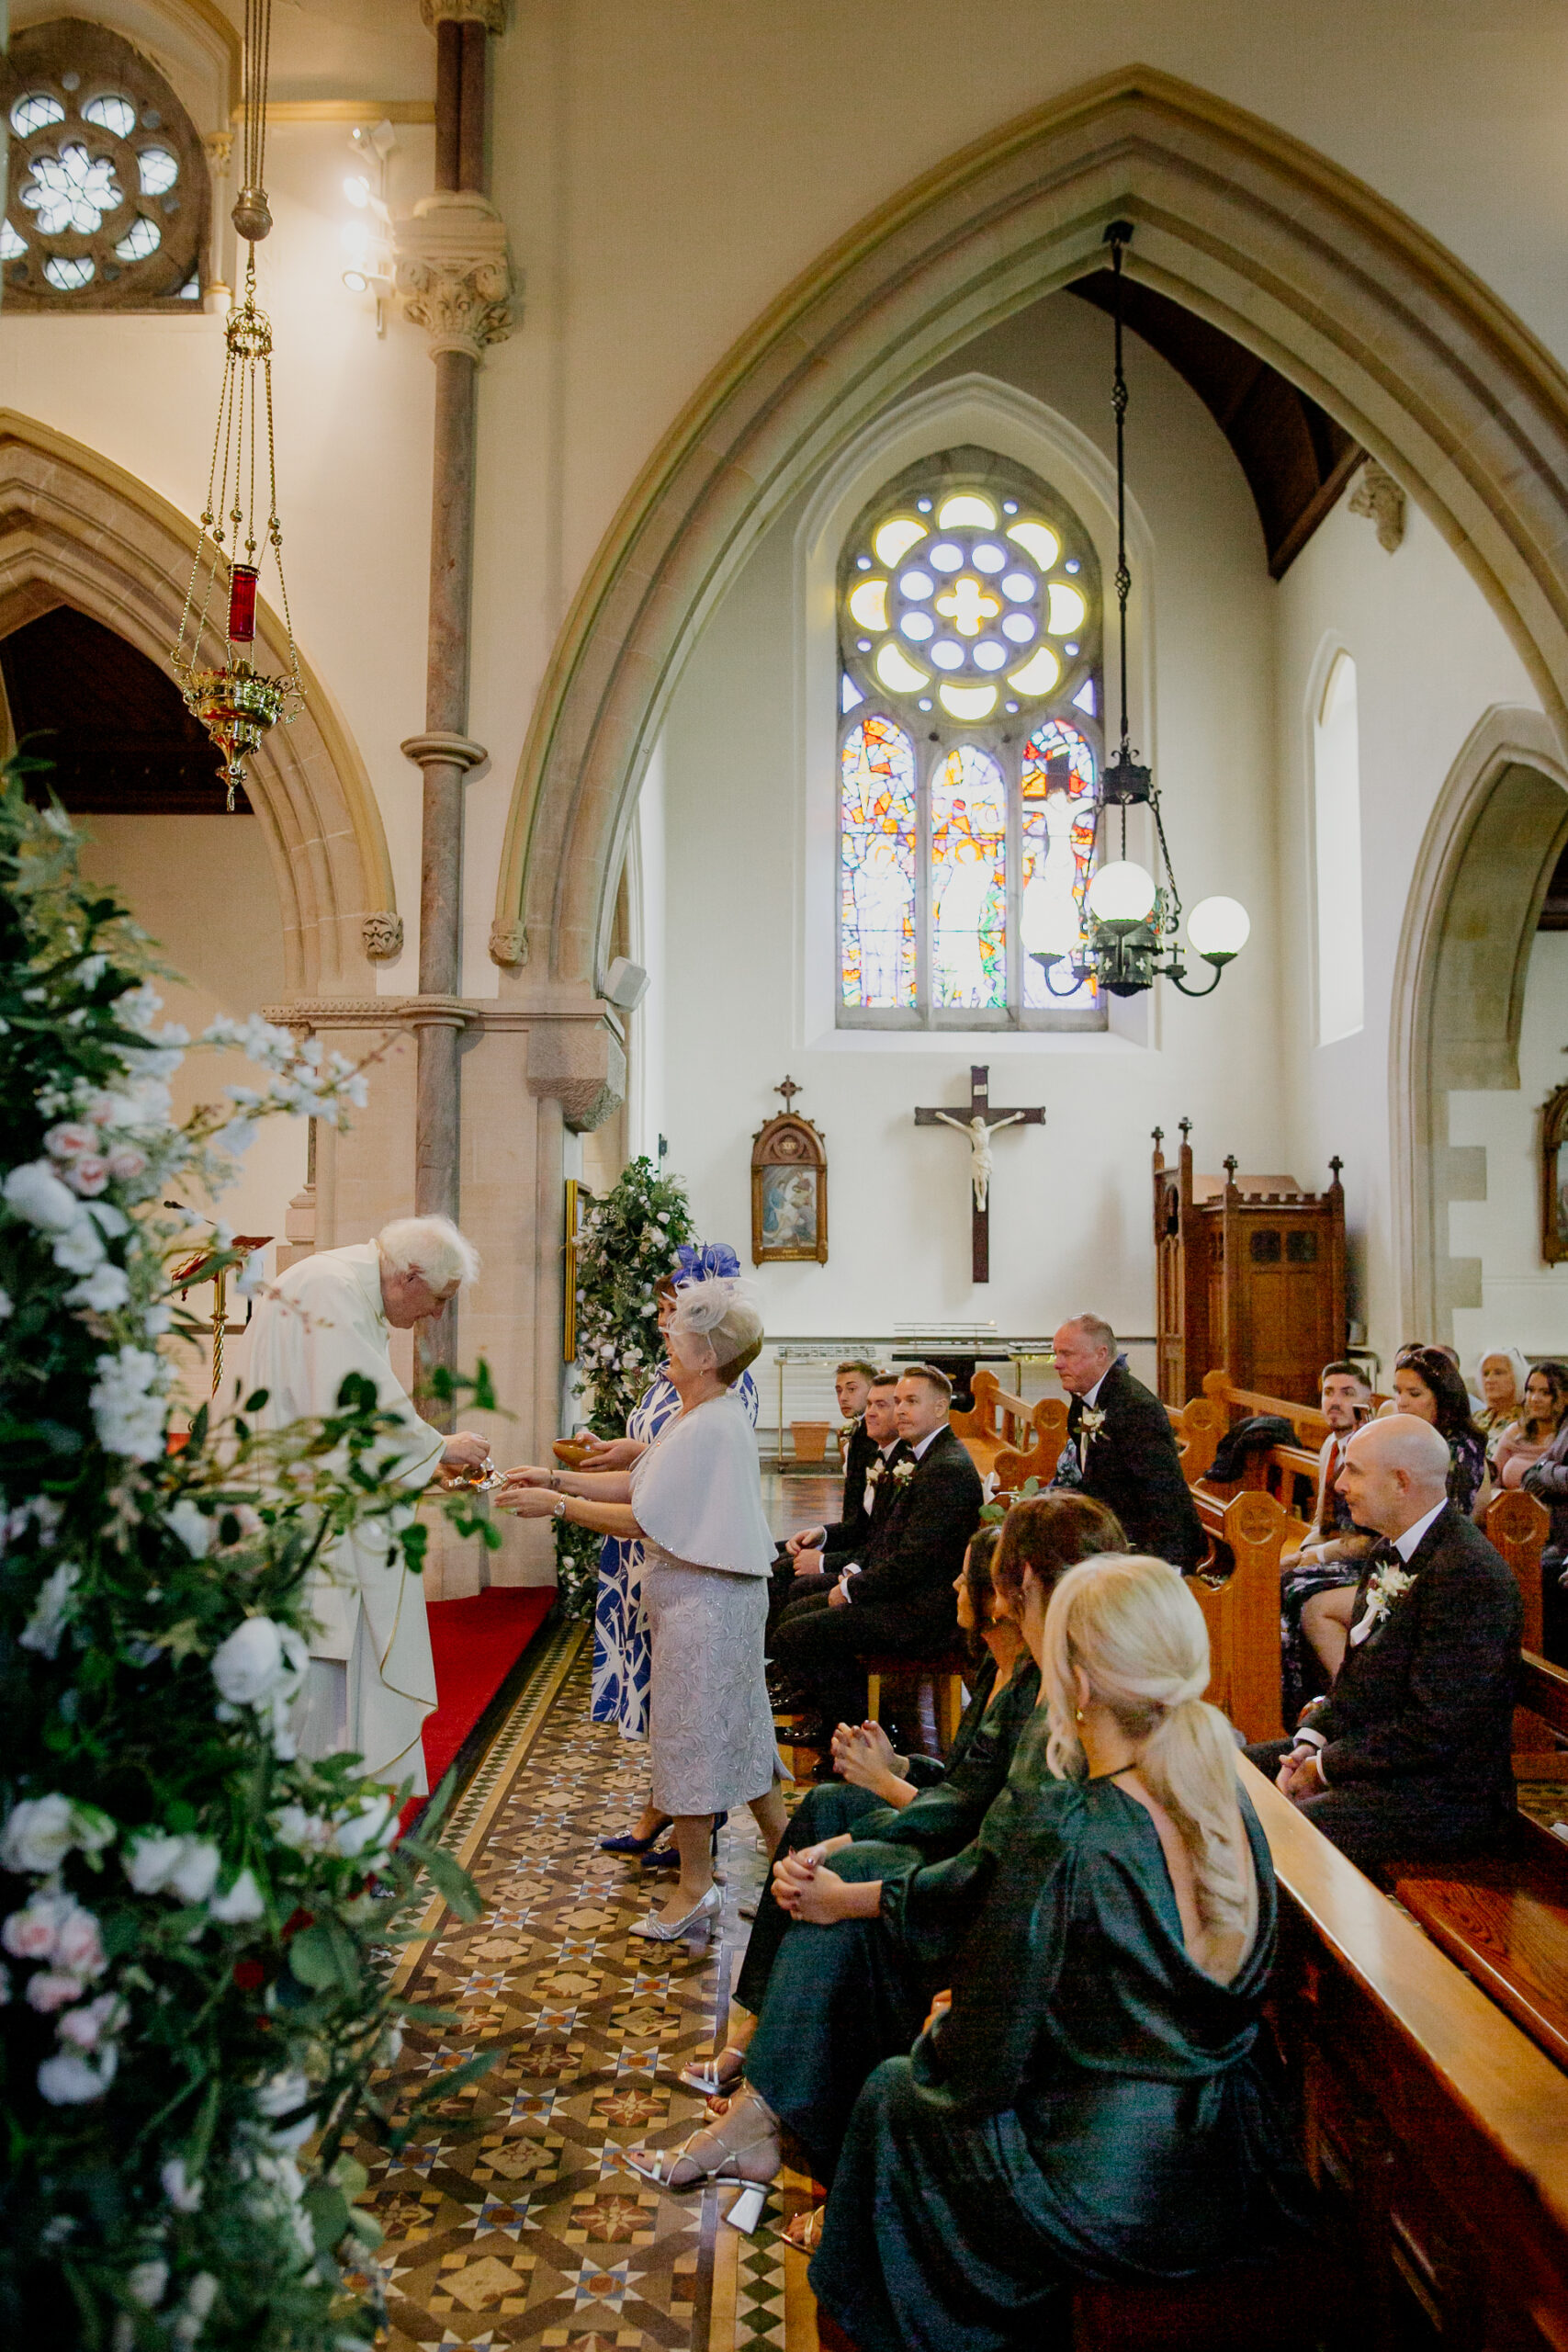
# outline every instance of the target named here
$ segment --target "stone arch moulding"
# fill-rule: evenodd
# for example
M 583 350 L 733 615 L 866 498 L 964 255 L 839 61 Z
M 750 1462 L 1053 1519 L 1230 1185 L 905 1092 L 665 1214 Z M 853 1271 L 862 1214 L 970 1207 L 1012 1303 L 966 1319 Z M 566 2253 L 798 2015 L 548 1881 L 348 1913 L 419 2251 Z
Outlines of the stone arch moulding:
M 70 605 L 117 632 L 162 667 L 175 640 L 197 539 L 197 526 L 135 478 L 85 447 L 17 413 L 0 409 L 0 639 L 59 604 Z M 284 925 L 286 980 L 291 997 L 375 994 L 376 970 L 366 952 L 367 929 L 381 950 L 397 927 L 390 861 L 378 810 L 360 756 L 327 691 L 300 656 L 305 707 L 291 727 L 277 727 L 251 763 L 250 796 L 270 846 Z M 278 667 L 287 665 L 287 637 L 276 613 L 260 605 L 257 632 Z M 209 659 L 221 660 L 221 639 L 209 642 Z
M 519 766 L 498 883 L 496 940 L 547 980 L 587 991 L 620 809 L 637 786 L 668 696 L 699 629 L 756 538 L 795 490 L 918 377 L 985 329 L 1100 263 L 1105 224 L 1120 213 L 1136 223 L 1131 272 L 1225 331 L 1318 401 L 1397 479 L 1453 547 L 1499 616 L 1555 723 L 1568 716 L 1568 379 L 1531 333 L 1454 255 L 1365 184 L 1269 123 L 1176 78 L 1136 64 L 1065 96 L 964 150 L 858 225 L 779 298 L 709 376 L 649 461 L 603 541 L 557 641 Z
M 1450 1204 L 1486 1198 L 1485 1149 L 1449 1143 L 1449 1094 L 1455 1089 L 1517 1089 L 1517 1050 L 1529 961 L 1546 888 L 1568 835 L 1568 767 L 1557 732 L 1541 712 L 1495 705 L 1483 715 L 1453 763 L 1427 826 L 1408 895 L 1394 972 L 1390 1026 L 1390 1081 L 1401 1329 L 1451 1340 L 1451 1310 L 1483 1304 L 1478 1261 L 1450 1256 Z

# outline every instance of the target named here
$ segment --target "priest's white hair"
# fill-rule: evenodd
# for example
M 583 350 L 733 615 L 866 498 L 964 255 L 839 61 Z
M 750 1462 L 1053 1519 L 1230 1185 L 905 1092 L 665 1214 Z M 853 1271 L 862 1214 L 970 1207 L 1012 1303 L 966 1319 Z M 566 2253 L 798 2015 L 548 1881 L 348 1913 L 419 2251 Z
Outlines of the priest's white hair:
M 676 1292 L 670 1337 L 705 1342 L 718 1376 L 730 1385 L 760 1352 L 763 1339 L 763 1322 L 754 1284 L 739 1277 L 716 1277 L 682 1283 Z M 694 1351 L 682 1347 L 682 1359 L 688 1361 Z
M 471 1284 L 478 1277 L 481 1263 L 477 1250 L 452 1221 L 440 1216 L 426 1216 L 395 1220 L 383 1227 L 376 1240 L 384 1263 L 401 1273 L 418 1272 L 434 1292 Z

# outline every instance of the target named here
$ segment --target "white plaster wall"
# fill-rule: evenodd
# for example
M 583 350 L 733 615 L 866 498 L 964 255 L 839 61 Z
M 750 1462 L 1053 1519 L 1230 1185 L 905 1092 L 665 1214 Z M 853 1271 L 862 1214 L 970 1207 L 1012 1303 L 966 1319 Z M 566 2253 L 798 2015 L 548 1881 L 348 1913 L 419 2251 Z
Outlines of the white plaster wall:
M 1474 726 L 1492 704 L 1540 707 L 1518 658 L 1460 561 L 1414 505 L 1407 510 L 1404 543 L 1391 556 L 1381 548 L 1371 521 L 1348 513 L 1348 492 L 1280 583 L 1277 691 L 1282 968 L 1300 978 L 1279 1001 L 1289 1167 L 1311 1182 L 1336 1151 L 1343 1157 L 1352 1260 L 1352 1315 L 1364 1320 L 1387 1369 L 1397 1345 L 1410 1338 L 1450 1338 L 1397 1329 L 1390 1088 L 1391 996 L 1402 921 L 1424 830 L 1449 770 Z M 1342 644 L 1357 662 L 1360 750 L 1365 1005 L 1362 1031 L 1326 1046 L 1316 1045 L 1311 725 L 1333 650 Z M 1490 1203 L 1480 1212 L 1490 1232 L 1502 1211 Z
M 1519 1042 L 1518 1091 L 1452 1091 L 1450 1096 L 1450 1142 L 1485 1148 L 1487 1175 L 1485 1202 L 1451 1204 L 1450 1211 L 1452 1253 L 1481 1258 L 1483 1306 L 1455 1311 L 1453 1337 L 1467 1363 L 1484 1347 L 1514 1344 L 1531 1356 L 1568 1352 L 1568 1262 L 1548 1267 L 1540 1255 L 1540 1105 L 1568 1077 L 1568 933 L 1539 933 L 1528 971 Z
M 894 1320 L 992 1319 L 1011 1335 L 1046 1331 L 1072 1309 L 1091 1305 L 1134 1334 L 1153 1329 L 1148 1132 L 1190 1113 L 1216 1163 L 1227 1148 L 1256 1169 L 1278 1166 L 1280 1113 L 1274 1040 L 1276 984 L 1271 794 L 1271 597 L 1257 517 L 1238 469 L 1207 412 L 1163 363 L 1141 345 L 1129 350 L 1135 482 L 1162 582 L 1154 674 L 1168 831 L 1188 899 L 1233 889 L 1253 911 L 1254 941 L 1209 1005 L 1162 1005 L 1156 1046 L 1117 1036 L 898 1036 L 889 1051 L 817 1049 L 802 1018 L 795 886 L 805 795 L 832 800 L 832 757 L 799 761 L 793 513 L 771 531 L 711 622 L 673 702 L 663 742 L 668 867 L 664 1126 L 704 1235 L 750 1249 L 750 1144 L 787 1070 L 804 1089 L 797 1106 L 824 1130 L 830 1161 L 829 1262 L 759 1270 L 770 1332 L 807 1335 L 887 1329 Z M 953 369 L 1017 381 L 1103 447 L 1109 439 L 1110 326 L 1100 314 L 1066 294 L 956 356 Z M 993 1104 L 1046 1103 L 1047 1126 L 999 1135 L 992 1190 L 990 1284 L 971 1284 L 967 1160 L 955 1137 L 913 1127 L 916 1103 L 964 1102 L 971 1060 L 991 1063 Z

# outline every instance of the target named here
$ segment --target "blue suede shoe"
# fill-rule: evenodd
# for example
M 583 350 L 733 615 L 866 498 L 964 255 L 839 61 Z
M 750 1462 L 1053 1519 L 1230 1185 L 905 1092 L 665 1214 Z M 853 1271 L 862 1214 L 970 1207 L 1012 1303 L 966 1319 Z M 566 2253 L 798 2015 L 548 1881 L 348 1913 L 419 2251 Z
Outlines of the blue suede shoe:
M 663 1816 L 653 1831 L 642 1838 L 628 1833 L 597 1841 L 599 1851 L 629 1857 L 648 1856 L 659 1839 L 671 1826 L 671 1817 Z

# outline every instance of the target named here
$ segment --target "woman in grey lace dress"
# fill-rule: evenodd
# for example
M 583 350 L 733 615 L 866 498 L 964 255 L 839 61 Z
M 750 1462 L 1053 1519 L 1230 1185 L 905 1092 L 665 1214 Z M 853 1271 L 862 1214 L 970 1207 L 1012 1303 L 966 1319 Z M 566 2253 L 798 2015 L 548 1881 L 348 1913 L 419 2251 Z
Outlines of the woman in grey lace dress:
M 558 1492 L 558 1475 L 547 1469 L 514 1470 L 494 1498 L 497 1506 L 531 1517 L 554 1516 L 644 1544 L 643 1595 L 651 1639 L 649 1734 L 652 1806 L 671 1816 L 682 1871 L 665 1910 L 639 1922 L 635 1932 L 658 1941 L 705 1938 L 721 1903 L 712 1874 L 710 1834 L 716 1814 L 749 1804 L 771 1854 L 785 1826 L 762 1650 L 773 1542 L 761 1504 L 759 1461 L 750 1422 L 734 1385 L 761 1348 L 762 1326 L 746 1283 L 723 1276 L 682 1285 L 668 1335 L 669 1371 L 682 1408 L 627 1471 L 574 1477 L 572 1494 Z

